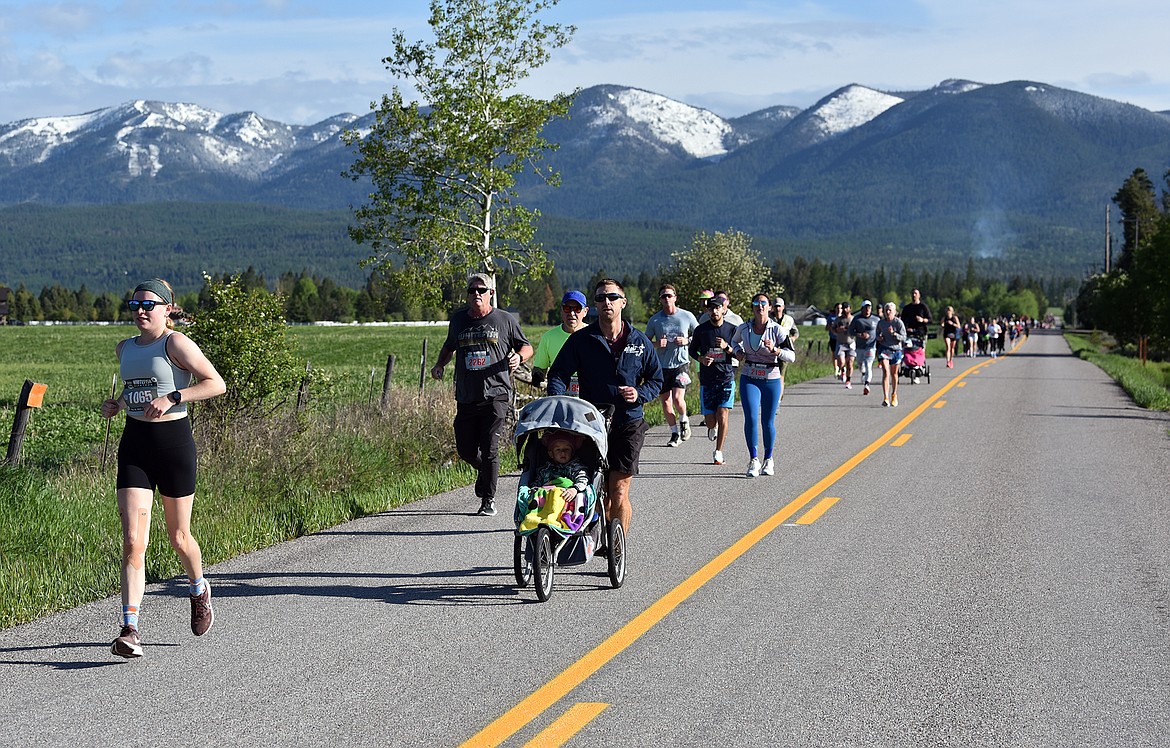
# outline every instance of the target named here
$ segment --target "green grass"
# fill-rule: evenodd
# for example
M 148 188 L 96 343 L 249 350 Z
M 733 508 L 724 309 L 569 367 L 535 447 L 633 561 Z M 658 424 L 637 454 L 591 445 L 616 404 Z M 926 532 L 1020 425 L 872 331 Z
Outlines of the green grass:
M 442 327 L 298 327 L 288 330 L 300 356 L 310 362 L 322 385 L 308 413 L 282 413 L 234 431 L 226 442 L 202 449 L 193 528 L 208 565 L 254 550 L 471 483 L 475 474 L 454 456 L 451 422 L 455 410 L 449 380 L 440 384 L 427 378 L 419 391 L 419 367 L 424 338 L 432 362 L 446 334 Z M 48 385 L 44 407 L 32 411 L 19 466 L 0 465 L 0 627 L 7 627 L 118 592 L 121 537 L 114 492 L 116 447 L 123 419 L 113 419 L 106 465 L 101 467 L 106 424 L 97 411 L 116 373 L 115 344 L 135 331 L 130 326 L 33 327 L 0 327 L 0 423 L 11 429 L 17 397 L 25 378 Z M 155 508 L 146 565 L 148 581 L 171 579 L 183 572 L 167 541 L 160 505 Z M 802 348 L 787 377 L 788 386 L 832 373 L 828 355 L 809 354 Z M 388 355 L 397 356 L 389 408 L 380 408 L 382 381 Z M 651 425 L 663 423 L 662 407 L 653 403 L 644 409 Z M 515 455 L 506 447 L 501 450 L 504 471 L 516 469 Z M 698 413 L 697 386 L 689 389 L 689 410 Z M 526 329 L 534 346 L 546 328 Z
M 1099 367 L 1121 385 L 1137 405 L 1145 409 L 1163 411 L 1170 410 L 1170 363 L 1149 361 L 1143 365 L 1141 361 L 1132 357 L 1111 352 L 1114 348 L 1112 340 L 1095 331 L 1092 335 L 1067 333 L 1065 337 L 1075 355 Z

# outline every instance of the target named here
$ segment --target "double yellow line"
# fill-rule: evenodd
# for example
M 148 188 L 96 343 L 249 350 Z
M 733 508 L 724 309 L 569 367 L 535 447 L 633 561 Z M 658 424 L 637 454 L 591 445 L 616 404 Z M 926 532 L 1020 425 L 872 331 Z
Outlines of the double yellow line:
M 720 572 L 778 527 L 784 524 L 809 503 L 883 446 L 967 376 L 994 362 L 991 358 L 963 372 L 909 413 L 880 437 L 830 473 L 679 584 L 644 611 L 570 666 L 462 744 L 464 748 L 498 746 L 562 699 L 591 675 L 627 648 Z M 833 504 L 823 502 L 809 512 L 821 511 L 807 522 L 813 521 Z M 599 714 L 604 705 L 589 712 L 591 719 Z M 563 724 L 558 732 L 565 733 Z

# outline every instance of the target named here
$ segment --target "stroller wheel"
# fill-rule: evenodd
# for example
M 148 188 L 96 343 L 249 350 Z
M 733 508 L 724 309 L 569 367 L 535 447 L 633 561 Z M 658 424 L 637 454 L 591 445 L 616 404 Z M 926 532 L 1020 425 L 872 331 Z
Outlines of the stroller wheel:
M 531 547 L 527 547 L 529 537 L 518 535 L 514 538 L 514 567 L 517 586 L 521 588 L 526 587 L 531 580 L 533 567 L 532 560 L 533 553 Z
M 542 602 L 547 601 L 551 596 L 553 587 L 554 559 L 548 527 L 541 526 L 532 536 L 532 572 L 538 600 Z
M 624 582 L 626 568 L 625 545 L 625 535 L 622 523 L 615 519 L 609 523 L 607 534 L 608 555 L 607 556 L 609 577 L 613 588 L 620 588 Z

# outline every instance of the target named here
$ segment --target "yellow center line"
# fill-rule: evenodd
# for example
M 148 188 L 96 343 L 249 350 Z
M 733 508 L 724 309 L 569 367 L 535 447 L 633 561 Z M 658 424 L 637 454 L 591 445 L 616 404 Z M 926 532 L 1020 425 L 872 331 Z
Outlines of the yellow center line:
M 912 434 L 904 433 L 892 442 L 892 446 L 896 447 L 900 447 L 904 445 L 912 438 Z
M 795 522 L 799 525 L 807 525 L 811 524 L 821 517 L 831 507 L 841 499 L 838 497 L 824 497 Z
M 935 403 L 933 407 L 936 409 L 940 409 L 946 405 L 948 401 L 944 400 L 939 400 L 939 401 Z
M 607 703 L 577 703 L 567 711 L 551 725 L 526 744 L 524 748 L 557 748 L 565 743 L 609 706 Z
M 966 376 L 976 372 L 993 360 L 988 360 L 963 372 L 909 413 L 880 437 L 819 481 L 702 567 L 593 649 L 462 744 L 464 748 L 499 745 L 559 701 L 591 675 L 627 648 L 720 572 L 778 527 L 782 525 L 802 508 L 883 446 Z

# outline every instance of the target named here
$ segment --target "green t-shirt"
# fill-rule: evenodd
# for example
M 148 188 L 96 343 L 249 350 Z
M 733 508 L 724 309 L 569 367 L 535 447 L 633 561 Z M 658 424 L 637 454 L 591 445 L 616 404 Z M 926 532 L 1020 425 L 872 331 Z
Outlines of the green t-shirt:
M 564 343 L 571 333 L 566 332 L 561 324 L 543 333 L 532 361 L 532 366 L 548 371 Z

